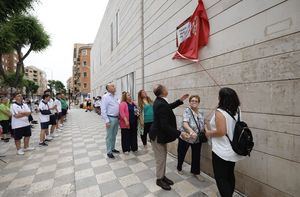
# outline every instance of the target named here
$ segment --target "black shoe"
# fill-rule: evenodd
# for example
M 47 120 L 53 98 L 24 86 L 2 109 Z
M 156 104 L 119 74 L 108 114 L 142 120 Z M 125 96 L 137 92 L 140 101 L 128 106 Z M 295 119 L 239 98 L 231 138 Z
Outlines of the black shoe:
M 174 182 L 166 177 L 165 175 L 164 178 L 162 180 L 169 185 L 174 185 Z
M 163 179 L 157 179 L 156 181 L 156 185 L 160 186 L 162 189 L 167 190 L 171 190 L 171 189 L 170 185 L 163 181 Z
M 112 153 L 108 153 L 107 156 L 112 159 L 115 159 L 114 155 Z
M 39 142 L 39 146 L 48 146 L 48 144 L 44 142 L 40 143 Z
M 3 140 L 5 143 L 9 142 L 9 139 L 11 138 L 7 138 Z
M 45 142 L 50 142 L 53 141 L 49 139 L 45 139 Z
M 115 149 L 111 151 L 114 153 L 119 153 L 121 152 Z

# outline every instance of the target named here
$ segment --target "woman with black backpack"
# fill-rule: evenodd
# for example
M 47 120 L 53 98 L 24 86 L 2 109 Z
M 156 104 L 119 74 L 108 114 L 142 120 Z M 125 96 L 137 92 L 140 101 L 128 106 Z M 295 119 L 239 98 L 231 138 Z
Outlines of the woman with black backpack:
M 237 93 L 233 89 L 229 88 L 221 88 L 219 92 L 219 102 L 218 107 L 215 113 L 210 122 L 210 124 L 206 124 L 205 127 L 206 132 L 205 133 L 208 138 L 211 138 L 212 144 L 212 158 L 213 168 L 214 174 L 218 189 L 222 197 L 230 197 L 233 195 L 235 187 L 235 179 L 234 172 L 235 162 L 236 162 L 244 158 L 244 156 L 239 155 L 232 149 L 231 142 L 233 138 L 236 122 L 238 115 L 240 103 Z

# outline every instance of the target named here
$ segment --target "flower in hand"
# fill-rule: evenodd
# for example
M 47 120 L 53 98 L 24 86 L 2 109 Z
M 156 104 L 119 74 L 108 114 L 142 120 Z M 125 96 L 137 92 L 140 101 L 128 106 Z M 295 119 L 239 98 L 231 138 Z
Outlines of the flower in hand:
M 197 138 L 197 133 L 193 132 L 190 133 L 190 138 L 194 140 Z
M 190 138 L 190 134 L 186 133 L 187 132 L 182 132 L 180 136 L 182 139 L 187 140 Z

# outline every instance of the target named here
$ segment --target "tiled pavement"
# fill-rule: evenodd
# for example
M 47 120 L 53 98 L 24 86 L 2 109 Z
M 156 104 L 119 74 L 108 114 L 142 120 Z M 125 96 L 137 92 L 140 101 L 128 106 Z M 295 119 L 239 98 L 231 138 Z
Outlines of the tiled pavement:
M 94 197 L 105 196 L 109 197 L 136 196 L 170 196 L 174 197 L 179 196 L 216 196 L 216 187 L 211 181 L 207 179 L 202 183 L 188 173 L 190 165 L 184 164 L 185 175 L 180 175 L 176 173 L 176 159 L 168 155 L 167 176 L 176 182 L 171 191 L 164 191 L 155 185 L 155 164 L 153 152 L 150 146 L 147 151 L 140 148 L 137 153 L 130 153 L 129 155 L 119 154 L 114 161 L 106 157 L 105 138 L 105 131 L 103 123 L 99 116 L 92 112 L 85 112 L 79 109 L 72 109 L 69 114 L 63 133 L 45 148 L 36 147 L 36 150 L 32 152 L 26 152 L 24 156 L 17 156 L 13 142 L 8 143 L 10 147 L 6 157 L 2 158 L 9 163 L 5 164 L 0 161 L 0 197 L 18 197 L 31 196 L 44 197 L 53 196 L 57 197 L 61 196 Z M 31 142 L 32 146 L 37 146 L 38 142 L 39 125 L 36 125 Z M 116 147 L 120 148 L 120 136 L 119 134 Z

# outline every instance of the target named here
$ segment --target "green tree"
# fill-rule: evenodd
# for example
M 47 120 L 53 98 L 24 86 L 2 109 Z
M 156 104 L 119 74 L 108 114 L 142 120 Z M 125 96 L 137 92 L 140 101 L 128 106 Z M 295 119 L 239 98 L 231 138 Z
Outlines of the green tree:
M 66 89 L 64 84 L 61 81 L 57 80 L 48 80 L 48 84 L 47 84 L 49 88 L 52 91 L 50 92 L 58 93 L 58 92 L 62 93 L 66 93 Z
M 0 3 L 0 78 L 2 78 L 2 80 L 6 80 L 6 77 L 2 63 L 2 60 L 3 54 L 10 53 L 14 50 L 14 44 L 16 40 L 16 37 L 13 32 L 12 25 L 8 22 L 12 16 L 14 16 L 22 13 L 26 13 L 33 8 L 33 3 L 38 1 L 36 0 L 1 0 Z
M 38 85 L 33 81 L 26 79 L 24 81 L 24 85 L 26 89 L 26 96 L 29 96 L 30 95 L 32 99 L 34 97 L 32 96 L 36 93 L 37 93 L 39 86 L 40 85 Z
M 1 0 L 0 3 L 0 23 L 8 20 L 9 18 L 10 17 L 17 14 L 24 13 L 28 12 L 28 10 L 33 9 L 33 5 L 35 2 L 39 2 L 36 0 Z
M 56 80 L 58 81 L 55 81 L 55 88 L 56 92 L 65 93 L 66 93 L 65 85 L 60 81 Z
M 18 60 L 16 71 L 16 79 L 15 84 L 18 84 L 20 81 L 19 75 L 20 77 L 24 72 L 24 61 L 32 51 L 39 52 L 43 50 L 49 46 L 50 42 L 49 36 L 44 29 L 44 27 L 40 24 L 36 18 L 32 16 L 19 15 L 12 17 L 8 22 L 10 25 L 16 38 L 13 47 L 16 51 L 18 55 Z M 23 56 L 22 54 L 22 49 L 25 49 L 23 48 L 28 48 L 28 49 Z
M 15 88 L 21 90 L 24 86 L 24 84 L 23 75 L 20 76 L 21 80 L 20 83 L 16 84 L 15 83 L 16 77 L 16 73 L 7 73 L 5 79 L 2 78 L 0 81 L 1 86 L 3 87 L 10 88 L 10 94 L 14 93 L 12 92 L 13 88 Z

